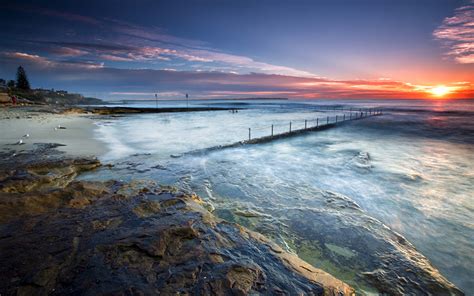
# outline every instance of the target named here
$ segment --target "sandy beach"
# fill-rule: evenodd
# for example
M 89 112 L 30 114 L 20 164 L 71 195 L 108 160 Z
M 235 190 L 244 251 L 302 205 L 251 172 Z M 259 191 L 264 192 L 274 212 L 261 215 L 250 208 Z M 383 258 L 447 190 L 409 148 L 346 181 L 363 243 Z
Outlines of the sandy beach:
M 23 106 L 19 107 L 5 107 L 0 110 L 0 130 L 2 130 L 2 134 L 0 138 L 0 151 L 11 151 L 18 154 L 32 149 L 34 143 L 53 143 L 65 145 L 58 147 L 58 150 L 66 152 L 69 156 L 98 156 L 105 151 L 104 145 L 98 140 L 94 138 L 94 129 L 96 128 L 93 117 L 97 115 L 73 114 L 62 114 L 61 111 L 48 106 Z M 23 143 L 20 145 L 16 144 L 21 140 Z

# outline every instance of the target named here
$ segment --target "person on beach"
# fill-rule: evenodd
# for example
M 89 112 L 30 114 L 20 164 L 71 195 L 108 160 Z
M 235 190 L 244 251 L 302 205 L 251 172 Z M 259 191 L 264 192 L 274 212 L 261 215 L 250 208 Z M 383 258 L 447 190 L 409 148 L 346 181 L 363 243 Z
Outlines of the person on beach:
M 17 103 L 17 99 L 15 95 L 14 94 L 11 98 L 13 106 L 14 105 L 18 104 Z

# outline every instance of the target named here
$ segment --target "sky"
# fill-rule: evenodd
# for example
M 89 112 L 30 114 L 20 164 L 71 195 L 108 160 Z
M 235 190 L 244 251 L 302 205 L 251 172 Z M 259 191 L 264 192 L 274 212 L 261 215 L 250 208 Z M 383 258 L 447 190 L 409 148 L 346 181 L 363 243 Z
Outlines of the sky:
M 182 99 L 187 92 L 193 98 L 281 97 L 299 99 L 360 98 L 474 98 L 474 0 L 366 0 L 284 1 L 276 0 L 200 1 L 196 0 L 152 1 L 6 1 L 0 0 L 0 79 L 14 79 L 17 66 L 21 65 L 25 68 L 33 87 L 63 89 L 109 100 L 134 99 L 153 99 L 156 92 L 161 99 Z

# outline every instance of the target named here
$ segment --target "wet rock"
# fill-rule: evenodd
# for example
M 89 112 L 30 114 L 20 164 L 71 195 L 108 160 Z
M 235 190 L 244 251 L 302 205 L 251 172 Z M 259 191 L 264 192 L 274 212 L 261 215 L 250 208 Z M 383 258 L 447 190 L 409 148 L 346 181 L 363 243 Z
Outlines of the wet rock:
M 38 215 L 24 216 L 20 219 L 13 219 L 0 226 L 1 244 L 0 290 L 3 295 L 21 294 L 26 295 L 39 295 L 53 292 L 59 294 L 127 294 L 131 291 L 147 294 L 161 293 L 226 294 L 244 295 L 257 292 L 271 295 L 280 291 L 317 295 L 342 293 L 346 295 L 353 293 L 351 288 L 328 274 L 312 267 L 295 256 L 284 251 L 262 236 L 238 226 L 215 218 L 195 201 L 195 197 L 185 195 L 177 196 L 168 192 L 151 192 L 127 197 L 111 195 L 96 199 L 84 209 L 68 207 Z
M 363 290 L 364 282 L 369 283 L 371 287 L 375 287 L 378 293 L 390 295 L 464 295 L 461 291 L 440 274 L 438 270 L 402 236 L 393 231 L 379 221 L 366 215 L 358 207 L 342 207 L 338 206 L 331 210 L 319 210 L 306 208 L 285 210 L 285 212 L 276 212 L 275 216 L 284 217 L 288 231 L 294 235 L 293 239 L 294 247 L 300 256 L 319 268 L 324 261 L 324 270 L 331 270 L 334 265 L 342 266 L 341 274 L 349 274 L 348 278 L 353 277 L 352 273 L 356 270 L 365 270 L 355 275 L 358 280 L 356 287 Z
M 53 149 L 61 145 L 57 144 L 36 144 L 36 148 L 29 153 L 25 153 L 12 158 L 8 153 L 0 153 L 0 159 L 3 159 L 0 163 L 0 192 L 21 193 L 40 189 L 43 187 L 47 188 L 54 187 L 63 187 L 70 183 L 80 172 L 93 169 L 100 166 L 100 162 L 94 158 L 80 158 L 74 159 L 68 158 L 64 158 L 62 153 Z
M 260 294 L 353 295 L 353 289 L 327 273 L 313 267 L 296 256 L 285 251 L 263 236 L 235 224 L 218 219 L 203 207 L 204 203 L 198 196 L 183 193 L 175 189 L 154 186 L 144 187 L 144 183 L 138 182 L 127 184 L 112 181 L 106 183 L 75 181 L 74 176 L 80 170 L 93 168 L 98 164 L 92 160 L 68 160 L 52 156 L 50 161 L 44 161 L 40 166 L 22 158 L 12 166 L 1 181 L 0 206 L 0 295 L 61 295 L 65 294 L 84 295 L 149 295 L 153 294 L 234 295 Z M 42 178 L 52 172 L 54 177 Z

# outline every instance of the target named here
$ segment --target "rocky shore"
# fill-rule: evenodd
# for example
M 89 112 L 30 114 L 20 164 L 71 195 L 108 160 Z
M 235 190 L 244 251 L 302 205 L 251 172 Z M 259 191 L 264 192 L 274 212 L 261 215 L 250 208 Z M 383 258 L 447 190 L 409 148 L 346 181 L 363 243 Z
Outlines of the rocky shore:
M 233 219 L 229 213 L 238 212 L 238 207 L 231 204 L 214 208 L 195 195 L 141 180 L 139 170 L 146 170 L 147 156 L 137 157 L 126 173 L 137 176 L 133 182 L 111 181 L 80 181 L 76 177 L 83 172 L 108 170 L 115 179 L 118 167 L 103 166 L 97 159 L 85 155 L 96 154 L 102 145 L 95 142 L 92 133 L 95 116 L 105 117 L 122 112 L 84 116 L 85 109 L 58 108 L 51 106 L 32 106 L 5 109 L 0 114 L 0 127 L 3 132 L 0 142 L 0 263 L 0 295 L 91 294 L 95 295 L 164 294 L 271 294 L 352 295 L 355 291 L 393 295 L 464 295 L 461 291 L 440 274 L 436 268 L 406 240 L 375 219 L 367 215 L 355 204 L 341 196 L 331 194 L 323 198 L 324 205 L 313 204 L 311 209 L 306 208 L 308 201 L 294 202 L 292 209 L 277 208 L 266 214 L 284 222 L 292 245 L 288 250 L 296 251 L 302 259 L 284 250 L 257 232 L 273 237 L 259 216 L 251 213 L 257 228 Z M 322 270 L 328 271 L 350 283 L 352 287 Z M 21 145 L 13 144 L 20 138 L 25 142 Z M 257 233 L 239 226 L 245 224 Z M 336 265 L 345 275 L 333 270 Z M 29 133 L 28 138 L 22 138 L 23 133 Z M 236 215 L 250 215 L 242 211 Z M 66 129 L 56 129 L 59 124 Z
M 325 272 L 314 267 L 282 249 L 263 236 L 237 225 L 217 218 L 206 210 L 206 204 L 198 197 L 175 189 L 137 182 L 127 184 L 118 181 L 100 182 L 76 181 L 75 177 L 81 172 L 99 167 L 101 162 L 93 158 L 70 158 L 55 149 L 55 144 L 36 145 L 34 151 L 13 156 L 5 151 L 0 156 L 0 295 L 60 295 L 64 294 L 91 295 L 148 295 L 155 294 L 234 295 L 257 294 L 280 295 L 353 295 L 354 291 L 351 287 Z

